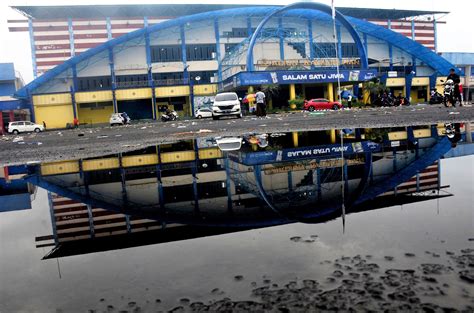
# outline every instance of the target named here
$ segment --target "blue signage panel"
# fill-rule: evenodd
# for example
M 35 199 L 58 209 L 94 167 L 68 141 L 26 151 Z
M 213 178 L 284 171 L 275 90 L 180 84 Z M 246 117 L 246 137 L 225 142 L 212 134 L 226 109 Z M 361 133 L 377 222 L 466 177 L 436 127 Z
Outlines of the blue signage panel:
M 263 72 L 257 72 L 239 73 L 239 85 L 279 84 L 310 83 L 319 83 L 336 82 L 338 79 L 342 82 L 348 82 L 353 81 L 355 82 L 369 80 L 377 76 L 377 70 L 340 70 L 338 75 L 337 70 L 312 70 L 310 71 L 285 71 Z
M 253 165 L 278 162 L 284 162 L 293 161 L 316 158 L 337 157 L 341 155 L 341 150 L 346 154 L 350 154 L 370 152 L 377 152 L 381 150 L 381 148 L 379 144 L 369 141 L 362 142 L 347 143 L 342 146 L 339 144 L 316 146 L 286 149 L 275 151 L 268 151 L 242 154 L 239 158 L 234 157 L 233 159 L 247 165 Z

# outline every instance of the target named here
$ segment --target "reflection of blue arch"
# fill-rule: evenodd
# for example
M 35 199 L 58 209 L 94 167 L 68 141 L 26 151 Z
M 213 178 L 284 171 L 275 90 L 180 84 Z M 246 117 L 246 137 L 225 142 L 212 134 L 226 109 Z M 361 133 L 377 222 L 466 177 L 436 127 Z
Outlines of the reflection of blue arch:
M 262 29 L 269 20 L 274 16 L 285 11 L 296 9 L 306 9 L 317 10 L 330 15 L 332 14 L 332 8 L 324 4 L 311 2 L 308 3 L 304 2 L 299 3 L 295 3 L 276 10 L 271 13 L 264 18 L 259 24 L 253 34 L 250 40 L 249 46 L 247 52 L 247 71 L 254 71 L 253 53 L 253 49 L 259 35 Z M 359 54 L 361 61 L 361 69 L 368 69 L 368 61 L 365 49 L 359 36 L 357 32 L 341 13 L 335 10 L 335 19 L 345 27 L 348 31 L 356 44 Z
M 279 9 L 279 7 L 270 6 L 266 7 L 249 7 L 207 12 L 189 16 L 186 16 L 162 22 L 155 25 L 140 29 L 111 40 L 88 50 L 68 60 L 47 72 L 16 92 L 15 96 L 19 98 L 27 98 L 34 90 L 51 81 L 68 70 L 70 70 L 80 63 L 100 53 L 105 52 L 119 45 L 142 36 L 171 28 L 194 23 L 199 21 L 223 18 L 228 18 L 233 16 L 244 17 L 260 17 L 267 16 Z M 346 21 L 355 27 L 357 31 L 386 42 L 412 55 L 432 68 L 437 72 L 444 75 L 448 73 L 450 68 L 454 66 L 449 62 L 424 46 L 402 35 L 380 26 L 355 18 L 347 17 Z M 312 6 L 310 11 L 302 7 L 293 9 L 285 13 L 285 17 L 316 19 L 327 22 L 331 21 L 330 16 L 317 10 Z M 336 18 L 340 16 L 336 10 Z M 305 5 L 315 5 L 308 3 Z M 337 20 L 342 23 L 340 19 Z

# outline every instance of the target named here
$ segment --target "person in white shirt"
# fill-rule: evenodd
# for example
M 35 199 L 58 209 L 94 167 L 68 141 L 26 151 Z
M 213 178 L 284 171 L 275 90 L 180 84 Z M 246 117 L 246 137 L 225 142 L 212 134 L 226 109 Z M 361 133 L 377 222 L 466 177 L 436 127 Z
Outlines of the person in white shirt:
M 349 93 L 348 98 L 348 108 L 351 108 L 352 106 L 352 94 Z
M 256 100 L 257 107 L 256 114 L 259 117 L 264 117 L 266 116 L 266 112 L 265 95 L 261 90 L 261 88 L 258 88 L 258 90 L 255 96 Z

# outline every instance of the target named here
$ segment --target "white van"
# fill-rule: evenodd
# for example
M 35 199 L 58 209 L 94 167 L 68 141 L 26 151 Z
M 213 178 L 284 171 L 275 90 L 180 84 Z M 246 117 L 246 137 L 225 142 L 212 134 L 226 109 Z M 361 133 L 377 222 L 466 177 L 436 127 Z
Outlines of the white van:
M 212 110 L 212 116 L 214 120 L 218 119 L 222 116 L 235 116 L 238 118 L 242 118 L 241 105 L 240 100 L 235 92 L 228 92 L 226 93 L 221 93 L 216 95 L 213 103 Z
M 18 121 L 16 122 L 10 122 L 8 125 L 7 129 L 8 133 L 19 134 L 19 133 L 30 132 L 34 132 L 38 133 L 44 131 L 44 126 L 39 124 L 37 124 L 27 121 Z

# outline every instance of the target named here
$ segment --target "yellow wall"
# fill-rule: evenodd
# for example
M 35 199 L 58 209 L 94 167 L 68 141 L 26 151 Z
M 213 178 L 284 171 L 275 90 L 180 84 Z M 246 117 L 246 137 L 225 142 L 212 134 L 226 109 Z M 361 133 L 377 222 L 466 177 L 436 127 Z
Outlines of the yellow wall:
M 429 77 L 414 77 L 412 80 L 412 86 L 429 86 Z
M 386 85 L 388 87 L 398 87 L 405 86 L 405 78 L 387 78 Z
M 190 95 L 190 90 L 189 86 L 172 86 L 168 87 L 159 87 L 155 88 L 155 94 L 157 98 L 164 97 L 186 96 Z
M 107 106 L 100 109 L 82 108 L 81 109 L 80 104 L 78 104 L 78 117 L 80 124 L 89 124 L 108 123 L 111 115 L 113 112 L 113 105 Z
M 145 99 L 152 98 L 152 90 L 149 88 L 140 88 L 136 89 L 124 89 L 116 90 L 116 99 L 119 100 L 126 100 Z
M 67 104 L 72 103 L 71 95 L 68 93 L 59 93 L 61 94 L 57 94 L 37 95 L 33 96 L 33 102 L 35 106 L 38 105 L 50 105 Z
M 60 128 L 65 128 L 67 123 L 72 123 L 74 118 L 72 103 L 60 105 L 35 105 L 34 107 L 36 122 L 41 124 L 43 121 L 46 123 L 47 129 Z
M 82 103 L 101 102 L 113 101 L 112 91 L 96 91 L 94 92 L 79 92 L 75 94 L 75 97 L 76 103 Z
M 204 84 L 202 85 L 195 85 L 193 89 L 194 93 L 194 95 L 213 95 L 217 93 L 217 85 L 215 84 Z

